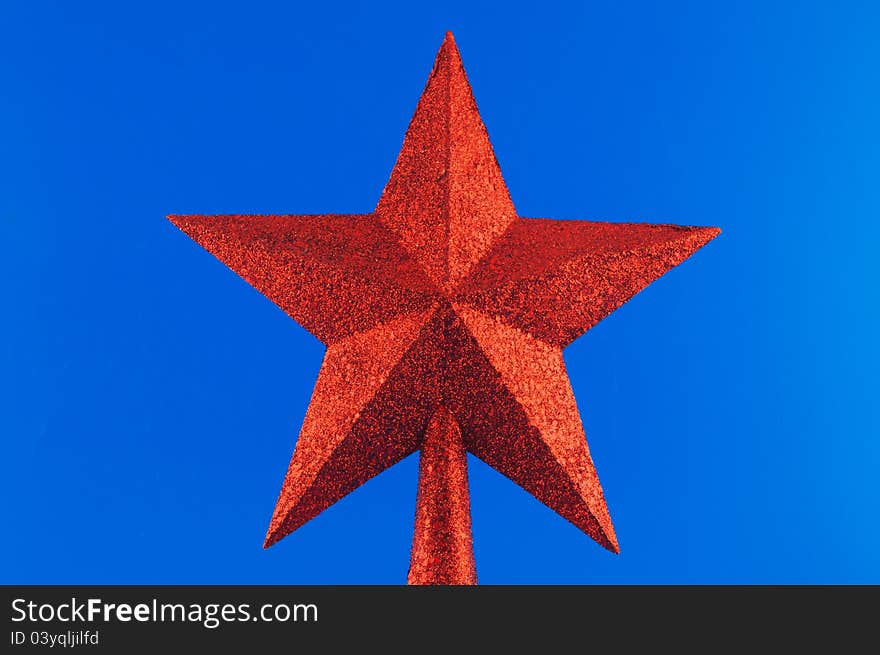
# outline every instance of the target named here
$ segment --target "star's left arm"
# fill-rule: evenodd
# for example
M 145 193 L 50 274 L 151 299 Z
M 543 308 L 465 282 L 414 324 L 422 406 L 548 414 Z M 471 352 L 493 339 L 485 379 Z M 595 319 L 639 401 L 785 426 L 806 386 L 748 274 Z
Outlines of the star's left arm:
M 410 312 L 425 311 L 433 300 L 433 287 L 419 268 L 399 247 L 393 234 L 371 215 L 173 215 L 168 219 L 229 267 L 325 344 L 331 344 Z

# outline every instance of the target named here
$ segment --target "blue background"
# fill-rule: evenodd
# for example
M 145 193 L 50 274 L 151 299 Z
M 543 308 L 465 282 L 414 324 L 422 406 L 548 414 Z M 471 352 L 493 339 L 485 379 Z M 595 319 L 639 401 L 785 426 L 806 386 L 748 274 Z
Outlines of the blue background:
M 268 551 L 260 548 L 321 360 L 320 343 L 164 219 L 168 213 L 307 213 L 371 211 L 380 194 L 445 30 L 453 29 L 516 207 L 523 216 L 718 225 L 724 234 L 573 344 L 565 356 L 623 552 L 615 557 L 494 471 L 472 458 L 470 468 L 476 556 L 482 583 L 771 583 L 880 582 L 877 301 L 880 149 L 880 22 L 870 3 L 755 2 L 474 3 L 143 3 L 4 3 L 0 15 L 0 265 L 5 311 L 0 333 L 3 526 L 0 578 L 7 583 L 399 583 L 405 579 L 415 503 L 417 457 L 410 458 L 370 482 Z

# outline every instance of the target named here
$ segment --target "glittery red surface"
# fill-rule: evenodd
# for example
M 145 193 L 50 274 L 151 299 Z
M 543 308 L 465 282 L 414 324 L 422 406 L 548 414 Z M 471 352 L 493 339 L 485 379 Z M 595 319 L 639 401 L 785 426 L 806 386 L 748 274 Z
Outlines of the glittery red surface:
M 472 540 L 466 454 L 459 427 L 452 414 L 441 406 L 429 421 L 420 449 L 418 496 L 408 584 L 425 585 L 471 585 L 477 582 Z
M 177 226 L 253 285 L 328 347 L 265 541 L 268 547 L 377 474 L 421 447 L 422 459 L 410 578 L 413 582 L 471 582 L 472 563 L 466 469 L 458 444 L 520 485 L 608 549 L 617 552 L 618 545 L 564 365 L 561 349 L 658 277 L 687 258 L 719 233 L 717 228 L 517 218 L 451 36 L 447 34 L 409 128 L 397 164 L 373 214 L 304 216 L 170 216 Z

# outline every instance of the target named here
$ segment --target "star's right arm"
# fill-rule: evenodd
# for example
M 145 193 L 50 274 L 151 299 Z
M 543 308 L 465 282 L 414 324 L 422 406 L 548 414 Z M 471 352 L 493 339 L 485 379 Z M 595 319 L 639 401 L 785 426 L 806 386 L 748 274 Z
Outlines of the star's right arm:
M 586 221 L 521 218 L 516 222 L 458 291 L 459 302 L 492 316 L 548 344 L 566 346 L 624 303 L 646 286 L 685 260 L 720 233 L 718 228 L 636 223 L 609 223 Z

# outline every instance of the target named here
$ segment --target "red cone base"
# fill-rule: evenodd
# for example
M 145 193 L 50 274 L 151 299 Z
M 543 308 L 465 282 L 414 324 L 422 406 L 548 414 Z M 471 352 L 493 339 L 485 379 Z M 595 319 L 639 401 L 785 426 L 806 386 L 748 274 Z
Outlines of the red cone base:
M 467 470 L 467 460 L 458 423 L 446 407 L 440 407 L 428 423 L 420 453 L 420 464 L 416 516 L 410 566 L 407 583 L 413 585 L 476 585 L 477 581 L 473 548 Z

